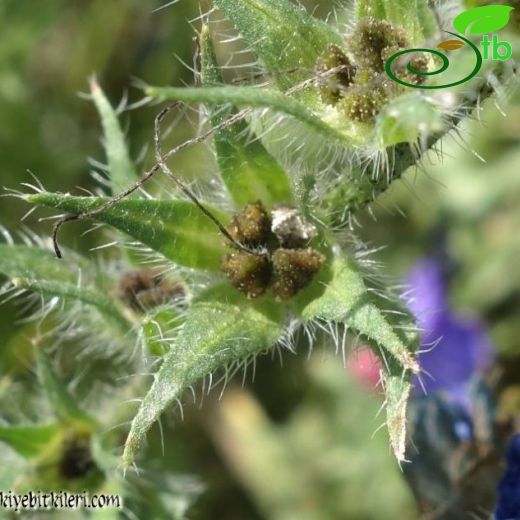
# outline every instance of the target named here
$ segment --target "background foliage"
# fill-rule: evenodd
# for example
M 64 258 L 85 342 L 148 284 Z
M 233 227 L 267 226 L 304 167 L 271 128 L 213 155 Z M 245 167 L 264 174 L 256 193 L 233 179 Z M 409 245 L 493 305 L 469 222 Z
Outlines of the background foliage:
M 379 426 L 380 395 L 366 390 L 334 357 L 332 348 L 325 345 L 310 357 L 285 355 L 282 365 L 266 357 L 259 359 L 255 380 L 242 387 L 238 377 L 219 401 L 218 391 L 206 398 L 203 408 L 187 406 L 183 423 L 172 413 L 164 425 L 165 450 L 162 454 L 159 427 L 154 427 L 145 456 L 152 465 L 171 474 L 170 511 L 182 510 L 183 496 L 198 495 L 190 517 L 228 519 L 345 519 L 390 518 L 417 518 L 417 507 L 408 486 L 390 454 L 385 432 L 370 436 Z M 87 79 L 94 72 L 114 105 L 126 94 L 130 104 L 142 96 L 133 86 L 135 78 L 144 78 L 147 83 L 180 86 L 193 80 L 188 68 L 195 50 L 190 22 L 199 15 L 199 1 L 187 0 L 153 14 L 162 2 L 147 0 L 52 2 L 38 3 L 36 16 L 35 3 L 4 0 L 0 4 L 0 156 L 3 187 L 17 187 L 22 182 L 34 182 L 26 169 L 31 170 L 49 191 L 76 191 L 76 186 L 93 186 L 87 157 L 101 159 L 100 126 L 94 106 L 75 94 L 89 89 Z M 519 234 L 520 95 L 514 90 L 495 101 L 488 101 L 481 116 L 485 123 L 470 122 L 462 132 L 467 143 L 488 161 L 485 165 L 453 136 L 445 140 L 443 166 L 434 155 L 419 172 L 409 171 L 403 183 L 396 183 L 375 207 L 375 219 L 364 214 L 360 237 L 370 243 L 389 246 L 376 256 L 398 280 L 420 257 L 435 257 L 442 265 L 448 281 L 450 302 L 460 312 L 481 317 L 487 324 L 499 358 L 491 376 L 500 402 L 499 414 L 516 418 L 520 401 L 519 361 L 520 311 Z M 0 415 L 11 418 L 24 411 L 11 408 L 12 400 L 36 385 L 31 345 L 32 325 L 14 321 L 18 311 L 9 301 L 0 309 Z M 150 164 L 153 123 L 158 107 L 148 106 L 133 110 L 126 132 L 135 156 L 142 150 L 142 166 Z M 187 178 L 205 176 L 205 151 L 199 147 L 177 157 L 178 171 Z M 86 227 L 75 223 L 64 230 L 63 241 L 82 251 L 103 243 L 100 234 L 79 235 Z M 15 199 L 1 198 L 0 221 L 13 230 L 28 207 Z M 78 351 L 73 344 L 60 361 L 63 377 L 75 380 Z M 190 135 L 195 124 L 189 114 L 168 138 L 176 142 Z M 49 223 L 39 221 L 40 211 L 26 219 L 24 224 L 45 237 L 49 234 Z M 317 17 L 325 16 L 332 6 L 328 1 L 304 1 Z M 111 371 L 94 367 L 88 377 L 119 377 L 117 363 Z M 143 475 L 143 481 L 153 486 L 154 474 Z M 2 445 L 0 453 L 7 461 L 10 456 Z M 78 383 L 89 386 L 89 378 Z M 142 503 L 133 508 L 139 514 Z

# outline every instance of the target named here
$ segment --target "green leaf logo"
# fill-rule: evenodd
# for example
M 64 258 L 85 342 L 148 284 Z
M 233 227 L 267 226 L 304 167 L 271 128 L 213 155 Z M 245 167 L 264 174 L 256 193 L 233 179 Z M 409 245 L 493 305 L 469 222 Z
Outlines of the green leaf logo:
M 502 5 L 490 5 L 475 8 L 465 11 L 457 16 L 454 20 L 454 27 L 462 34 L 479 34 L 497 31 L 501 29 L 507 25 L 509 21 L 510 11 L 513 10 L 513 7 Z

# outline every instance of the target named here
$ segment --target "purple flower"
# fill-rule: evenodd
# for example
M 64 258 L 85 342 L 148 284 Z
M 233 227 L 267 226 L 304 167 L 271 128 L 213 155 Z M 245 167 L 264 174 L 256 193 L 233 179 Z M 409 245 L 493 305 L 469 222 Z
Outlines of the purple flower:
M 461 316 L 454 312 L 448 303 L 444 279 L 440 265 L 432 259 L 426 259 L 417 263 L 411 270 L 405 280 L 412 287 L 407 295 L 409 299 L 407 305 L 415 316 L 422 332 L 421 337 L 422 351 L 419 357 L 420 364 L 425 372 L 421 377 L 421 381 L 427 392 L 444 392 L 454 401 L 470 410 L 469 385 L 472 376 L 483 372 L 491 363 L 493 356 L 493 348 L 484 328 L 478 320 Z M 421 388 L 418 381 L 416 381 L 416 390 Z
M 495 512 L 495 516 L 496 520 L 520 520 L 520 434 L 514 436 L 510 442 L 506 455 L 507 465 L 507 469 L 498 486 L 499 494 L 499 500 Z

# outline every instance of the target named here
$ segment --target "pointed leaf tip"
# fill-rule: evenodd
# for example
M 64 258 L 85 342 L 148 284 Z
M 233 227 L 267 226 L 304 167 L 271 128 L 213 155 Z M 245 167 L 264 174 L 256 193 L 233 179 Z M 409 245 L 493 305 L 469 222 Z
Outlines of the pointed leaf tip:
M 392 448 L 396 458 L 400 462 L 405 461 L 406 431 L 406 417 L 407 405 L 411 390 L 411 382 L 413 374 L 418 373 L 420 369 L 415 353 L 418 341 L 418 336 L 411 317 L 405 312 L 397 302 L 393 302 L 390 294 L 383 297 L 373 290 L 367 277 L 354 259 L 345 257 L 335 259 L 331 271 L 321 282 L 326 288 L 315 298 L 302 309 L 302 317 L 307 320 L 318 318 L 343 324 L 364 343 L 369 345 L 381 360 L 382 380 L 384 388 L 388 431 Z
M 221 177 L 236 206 L 240 208 L 255 200 L 261 200 L 268 209 L 278 203 L 290 203 L 292 198 L 289 178 L 277 161 L 271 156 L 261 142 L 254 134 L 245 120 L 240 120 L 233 125 L 216 133 L 215 138 L 215 144 L 217 159 Z M 201 81 L 203 86 L 217 86 L 223 83 L 208 27 L 204 26 L 201 32 L 200 42 L 201 54 Z M 211 122 L 216 126 L 237 113 L 236 107 L 227 108 L 223 105 L 209 106 Z
M 95 76 L 90 78 L 89 84 L 91 92 L 91 97 L 99 114 L 102 124 L 104 137 L 103 141 L 108 163 L 108 170 L 112 192 L 117 193 L 126 189 L 136 182 L 139 178 L 134 163 L 131 158 L 127 145 L 126 138 L 120 124 L 118 116 L 116 112 L 105 95 Z
M 199 380 L 212 374 L 219 369 L 224 369 L 233 363 L 246 361 L 249 357 L 265 351 L 275 343 L 280 336 L 282 316 L 267 315 L 264 310 L 255 308 L 249 303 L 239 306 L 212 300 L 193 304 L 185 323 L 170 350 L 165 356 L 163 363 L 149 391 L 143 400 L 132 422 L 125 445 L 122 461 L 123 467 L 128 467 L 133 463 L 136 453 L 150 427 L 171 404 L 182 397 L 184 391 Z
M 399 463 L 406 461 L 405 456 L 407 428 L 407 408 L 412 386 L 410 377 L 403 372 L 402 376 L 387 374 L 383 376 L 386 405 L 387 425 L 390 441 L 394 455 Z

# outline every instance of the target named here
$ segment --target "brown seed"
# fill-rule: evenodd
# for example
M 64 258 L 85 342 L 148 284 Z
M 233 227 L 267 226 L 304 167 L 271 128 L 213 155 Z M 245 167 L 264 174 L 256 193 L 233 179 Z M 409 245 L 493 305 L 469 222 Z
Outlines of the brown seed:
M 424 84 L 427 79 L 427 75 L 420 74 L 421 73 L 428 72 L 430 60 L 426 53 L 416 52 L 409 55 L 402 56 L 395 61 L 393 67 L 397 76 L 409 83 L 420 85 Z M 389 50 L 388 57 L 389 57 L 400 49 L 396 47 Z M 412 73 L 408 68 L 408 66 L 420 73 L 416 74 Z M 392 85 L 395 89 L 396 83 L 392 81 Z M 402 89 L 398 88 L 397 93 Z
M 153 308 L 169 302 L 182 300 L 186 296 L 185 284 L 178 278 L 168 277 L 156 269 L 145 268 L 129 271 L 123 274 L 119 280 L 116 291 L 119 299 L 135 311 L 139 312 L 143 312 L 147 309 Z
M 286 249 L 280 248 L 275 251 L 272 257 L 273 267 L 273 283 L 272 290 L 277 299 L 284 300 L 291 298 L 310 283 L 315 274 L 319 271 L 325 260 L 325 256 L 319 252 L 312 248 L 300 249 Z
M 58 464 L 59 468 L 59 472 L 62 477 L 67 480 L 72 480 L 86 477 L 88 474 L 97 469 L 91 452 L 89 439 L 66 439 L 64 446 L 64 452 Z
M 423 53 L 419 53 L 419 55 L 414 57 L 410 60 L 410 65 L 415 71 L 425 73 L 423 72 L 428 72 L 429 61 L 427 56 Z M 425 83 L 427 76 L 419 74 L 413 74 L 410 72 L 408 72 L 409 78 L 410 76 L 409 82 L 421 85 Z
M 373 84 L 366 87 L 360 87 L 352 88 L 345 97 L 341 100 L 341 109 L 347 118 L 360 122 L 368 122 L 373 120 L 383 106 L 387 98 L 383 87 Z
M 271 224 L 270 219 L 264 207 L 260 201 L 248 204 L 238 213 L 234 215 L 228 228 L 228 231 L 234 239 L 243 244 L 249 246 L 257 246 L 264 243 L 268 240 Z
M 360 66 L 368 68 L 376 72 L 383 72 L 389 48 L 394 48 L 401 49 L 409 47 L 409 43 L 405 31 L 401 28 L 387 21 L 376 19 L 372 17 L 366 17 L 359 20 L 353 33 L 347 40 L 350 49 L 354 55 L 356 61 Z
M 226 254 L 222 260 L 221 269 L 234 287 L 245 294 L 250 298 L 255 298 L 263 294 L 269 285 L 271 277 L 272 268 L 267 255 L 258 255 L 242 252 Z
M 320 94 L 323 102 L 328 104 L 335 105 L 338 101 L 345 90 L 353 83 L 356 72 L 356 67 L 351 62 L 344 52 L 336 44 L 330 44 L 316 62 L 316 70 L 318 77 Z M 335 73 L 330 75 L 323 74 L 338 67 L 343 67 Z

